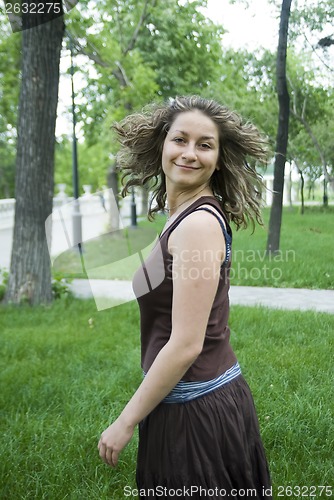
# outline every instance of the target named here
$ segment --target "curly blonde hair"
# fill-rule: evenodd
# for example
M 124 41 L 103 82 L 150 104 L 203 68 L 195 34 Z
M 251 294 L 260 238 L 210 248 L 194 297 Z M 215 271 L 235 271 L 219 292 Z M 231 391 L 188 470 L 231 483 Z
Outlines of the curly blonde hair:
M 155 213 L 164 210 L 166 201 L 166 188 L 165 175 L 161 166 L 163 146 L 166 136 L 175 119 L 180 113 L 198 110 L 210 118 L 217 125 L 219 133 L 219 170 L 215 170 L 210 181 L 210 186 L 229 220 L 235 223 L 237 227 L 247 227 L 250 220 L 254 227 L 255 221 L 262 224 L 261 209 L 261 192 L 262 178 L 255 169 L 247 161 L 266 163 L 267 157 L 266 142 L 256 127 L 248 122 L 244 122 L 238 114 L 215 101 L 196 96 L 179 96 L 167 103 L 155 103 L 145 108 L 142 112 L 129 115 L 120 123 L 114 123 L 113 128 L 117 134 L 121 147 L 117 157 L 118 166 L 124 171 L 123 180 L 130 175 L 123 189 L 122 196 L 128 194 L 131 186 L 144 185 L 153 180 L 153 195 L 149 207 L 148 216 L 151 221 Z

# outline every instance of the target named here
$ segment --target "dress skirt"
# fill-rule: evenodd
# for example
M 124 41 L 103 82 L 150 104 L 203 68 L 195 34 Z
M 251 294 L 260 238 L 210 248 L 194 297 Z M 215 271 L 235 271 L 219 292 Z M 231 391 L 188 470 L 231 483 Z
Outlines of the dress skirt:
M 161 403 L 139 424 L 139 443 L 136 479 L 140 498 L 176 498 L 209 499 L 236 498 L 271 499 L 271 482 L 266 458 L 260 435 L 258 421 L 251 392 L 244 378 L 240 375 L 230 382 L 203 396 L 185 403 Z

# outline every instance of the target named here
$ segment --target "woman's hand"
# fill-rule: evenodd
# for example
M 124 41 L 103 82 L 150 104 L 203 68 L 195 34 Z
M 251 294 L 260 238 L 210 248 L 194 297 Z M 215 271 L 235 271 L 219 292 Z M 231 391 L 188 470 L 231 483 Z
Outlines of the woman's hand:
M 107 464 L 113 467 L 116 467 L 118 460 L 119 454 L 132 438 L 134 432 L 134 428 L 128 425 L 119 417 L 116 421 L 109 426 L 101 435 L 98 445 L 99 453 L 102 460 Z

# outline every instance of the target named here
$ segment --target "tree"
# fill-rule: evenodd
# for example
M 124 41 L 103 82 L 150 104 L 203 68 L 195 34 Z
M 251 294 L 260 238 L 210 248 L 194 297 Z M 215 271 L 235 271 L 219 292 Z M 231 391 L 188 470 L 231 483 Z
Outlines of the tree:
M 94 64 L 94 72 L 87 67 L 87 86 L 82 92 L 83 101 L 79 108 L 78 120 L 82 122 L 85 138 L 91 143 L 101 140 L 102 129 L 107 128 L 109 138 L 109 126 L 112 121 L 121 119 L 132 110 L 139 109 L 152 100 L 166 99 L 177 94 L 201 92 L 218 78 L 221 52 L 221 40 L 222 28 L 217 26 L 200 12 L 200 7 L 205 5 L 205 0 L 178 2 L 174 0 L 101 0 L 96 6 L 93 18 L 91 10 L 86 2 L 82 2 L 71 14 L 67 28 L 76 41 L 75 46 L 77 53 L 86 55 Z
M 78 120 L 82 126 L 87 151 L 97 147 L 105 154 L 100 156 L 100 165 L 108 165 L 110 154 L 117 154 L 118 143 L 112 140 L 110 129 L 112 123 L 121 119 L 130 112 L 141 108 L 150 101 L 165 99 L 178 93 L 197 93 L 207 87 L 216 80 L 219 74 L 219 62 L 221 53 L 220 38 L 223 29 L 216 26 L 201 13 L 199 8 L 205 4 L 204 0 L 180 2 L 155 0 L 120 0 L 116 2 L 109 0 L 101 0 L 94 10 L 94 17 L 87 1 L 82 1 L 72 13 L 67 24 L 67 31 L 74 42 L 76 53 L 87 56 L 87 60 L 94 64 L 93 72 L 91 64 L 80 68 L 84 72 L 87 85 L 82 91 L 81 102 L 78 106 Z M 147 207 L 148 190 L 142 192 L 143 207 Z
M 79 177 L 81 185 L 87 184 L 92 186 L 92 191 L 96 191 L 107 184 L 106 173 L 110 165 L 110 159 L 108 156 L 109 149 L 106 141 L 101 141 L 89 146 L 86 141 L 78 142 L 78 155 L 79 161 L 78 163 Z M 72 172 L 70 166 L 72 162 L 72 141 L 65 136 L 57 137 L 55 160 L 56 164 L 55 175 L 55 184 L 64 183 L 67 185 L 66 195 L 73 196 L 72 179 Z
M 282 215 L 283 192 L 284 184 L 284 175 L 286 159 L 288 140 L 290 105 L 290 101 L 287 84 L 286 69 L 287 46 L 289 19 L 292 0 L 283 0 L 280 21 L 278 49 L 277 52 L 277 64 L 276 68 L 277 78 L 277 90 L 279 106 L 279 114 L 274 169 L 273 198 L 270 215 L 267 245 L 267 253 L 273 253 L 279 250 Z
M 49 303 L 52 299 L 50 261 L 45 234 L 45 221 L 52 211 L 55 131 L 56 114 L 58 97 L 59 63 L 64 26 L 62 12 L 51 18 L 46 14 L 35 15 L 22 14 L 22 80 L 19 104 L 19 108 L 15 195 L 16 203 L 13 245 L 9 281 L 4 302 L 19 303 L 25 300 L 32 304 Z
M 323 203 L 325 207 L 328 203 L 327 186 L 331 179 L 329 172 L 330 165 L 326 153 L 328 146 L 331 142 L 323 132 L 329 127 L 332 120 L 332 96 L 333 92 L 331 88 L 325 89 L 323 83 L 325 83 L 318 78 L 315 71 L 309 68 L 305 55 L 303 58 L 290 55 L 289 60 L 288 77 L 292 99 L 290 110 L 294 121 L 300 124 L 310 140 L 311 144 L 308 148 L 309 151 L 304 150 L 304 163 L 313 163 L 316 165 L 321 165 L 322 174 L 324 178 L 324 186 Z M 310 59 L 310 54 L 306 52 L 306 57 Z M 312 153 L 314 158 L 310 160 Z
M 222 55 L 221 42 L 221 37 L 224 31 L 222 27 L 214 23 L 203 15 L 199 9 L 207 3 L 199 0 L 180 2 L 165 0 L 163 4 L 159 3 L 159 8 L 154 9 L 142 32 L 142 36 L 138 38 L 137 46 L 141 53 L 145 55 L 145 60 L 154 71 L 156 75 L 156 80 L 159 86 L 159 94 L 163 99 L 189 93 L 203 93 L 216 79 L 219 74 L 219 63 Z
M 324 179 L 324 202 L 327 198 L 326 193 L 328 183 L 331 179 L 330 172 L 332 167 L 330 150 L 332 143 L 331 137 L 333 126 L 333 89 L 325 87 L 327 80 L 319 78 L 319 72 L 309 65 L 312 55 L 310 48 L 306 48 L 302 54 L 296 54 L 290 50 L 288 54 L 288 78 L 291 95 L 290 109 L 291 113 L 291 125 L 289 129 L 289 157 L 294 160 L 301 176 L 305 174 L 310 190 L 314 185 L 314 181 L 322 175 Z
M 299 121 L 300 121 L 311 140 L 315 149 L 318 153 L 321 164 L 324 177 L 324 189 L 323 202 L 324 206 L 328 206 L 327 185 L 330 179 L 327 168 L 327 163 L 324 151 L 308 120 L 306 115 L 307 103 L 307 99 L 305 96 L 301 105 L 298 109 L 297 93 L 298 92 L 294 91 L 294 98 L 293 105 L 291 111 L 294 117 Z
M 207 97 L 216 99 L 223 102 L 232 109 L 236 109 L 245 119 L 253 122 L 268 137 L 271 147 L 274 148 L 276 128 L 275 123 L 277 120 L 278 110 L 277 97 L 275 91 L 274 73 L 275 69 L 275 56 L 267 50 L 262 54 L 251 53 L 244 50 L 223 49 L 219 64 L 219 76 L 208 88 L 203 91 L 203 95 Z

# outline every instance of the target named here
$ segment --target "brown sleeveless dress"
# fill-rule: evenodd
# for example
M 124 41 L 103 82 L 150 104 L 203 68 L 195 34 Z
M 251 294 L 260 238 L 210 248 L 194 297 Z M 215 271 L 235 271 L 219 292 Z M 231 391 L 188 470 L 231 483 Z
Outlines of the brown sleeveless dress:
M 139 425 L 139 444 L 136 477 L 140 498 L 169 498 L 177 494 L 178 498 L 200 499 L 206 496 L 213 499 L 227 498 L 229 494 L 235 498 L 239 498 L 235 491 L 240 490 L 240 498 L 246 498 L 243 490 L 253 489 L 252 498 L 272 498 L 269 494 L 271 484 L 268 467 L 260 435 L 257 417 L 251 393 L 245 379 L 240 375 L 229 383 L 205 395 L 184 403 L 160 403 Z M 185 217 L 203 205 L 214 207 L 220 214 L 225 223 L 226 231 L 222 225 L 226 242 L 227 262 L 222 266 L 220 281 L 209 318 L 202 352 L 184 376 L 183 381 L 206 381 L 217 377 L 236 364 L 236 357 L 230 345 L 230 331 L 228 327 L 229 304 L 228 295 L 229 285 L 231 230 L 217 200 L 211 196 L 203 196 L 193 203 L 178 216 L 162 235 L 149 256 L 135 275 L 132 285 L 140 307 L 141 327 L 142 369 L 147 372 L 161 348 L 168 342 L 171 330 L 173 284 L 172 273 L 172 257 L 168 251 L 168 238 L 171 233 Z

